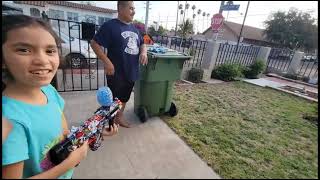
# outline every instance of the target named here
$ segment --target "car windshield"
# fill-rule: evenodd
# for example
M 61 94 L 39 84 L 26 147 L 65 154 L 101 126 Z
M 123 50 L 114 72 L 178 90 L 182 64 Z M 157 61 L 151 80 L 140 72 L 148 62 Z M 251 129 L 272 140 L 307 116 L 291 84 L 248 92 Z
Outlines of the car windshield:
M 53 28 L 53 29 L 58 36 L 65 42 L 69 42 L 69 36 L 61 31 L 60 30 L 60 34 L 59 31 L 57 29 Z M 74 37 L 70 37 L 70 41 L 73 41 L 75 38 Z

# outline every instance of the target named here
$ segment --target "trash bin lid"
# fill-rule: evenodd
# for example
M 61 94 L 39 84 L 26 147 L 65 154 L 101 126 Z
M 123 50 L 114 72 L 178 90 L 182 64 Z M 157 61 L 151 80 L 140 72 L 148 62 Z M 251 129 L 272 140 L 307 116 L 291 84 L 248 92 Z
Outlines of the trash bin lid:
M 149 54 L 152 58 L 165 59 L 190 59 L 191 57 L 192 56 L 188 56 L 188 55 L 181 52 L 179 52 L 175 50 L 163 47 L 161 47 L 166 49 L 166 52 L 164 53 L 159 53 L 148 51 L 147 50 L 148 56 Z

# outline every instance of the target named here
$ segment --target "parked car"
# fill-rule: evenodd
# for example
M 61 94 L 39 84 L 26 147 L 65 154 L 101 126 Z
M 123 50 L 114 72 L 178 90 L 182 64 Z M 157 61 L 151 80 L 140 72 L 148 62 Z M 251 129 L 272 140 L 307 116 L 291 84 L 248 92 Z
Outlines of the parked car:
M 154 43 L 166 45 L 168 44 L 168 39 L 170 39 L 166 36 L 152 36 L 152 41 L 153 39 Z
M 58 33 L 60 32 L 58 30 L 54 28 L 54 30 L 58 36 L 59 36 L 62 41 L 61 46 L 62 52 L 62 56 L 64 60 L 65 61 L 61 63 L 61 67 L 65 67 L 67 68 L 72 66 L 72 68 L 89 68 L 89 66 L 92 68 L 96 66 L 97 66 L 97 57 L 90 45 L 88 41 L 82 40 L 79 39 L 74 37 L 70 37 L 66 34 L 62 32 Z
M 318 57 L 315 55 L 306 55 L 304 56 L 303 56 L 302 60 L 306 62 L 318 62 Z
M 181 47 L 189 48 L 192 44 L 191 38 L 185 39 L 183 39 L 183 41 L 181 37 L 174 36 L 172 37 L 171 38 L 171 45 L 173 45 L 180 46 L 180 43 L 181 45 Z M 181 40 L 182 42 L 182 44 L 181 44 Z

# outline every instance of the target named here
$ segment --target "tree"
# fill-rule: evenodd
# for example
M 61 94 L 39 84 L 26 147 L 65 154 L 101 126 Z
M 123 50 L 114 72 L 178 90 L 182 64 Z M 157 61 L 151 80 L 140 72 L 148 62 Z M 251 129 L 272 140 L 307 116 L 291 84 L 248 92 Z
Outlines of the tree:
M 160 25 L 157 32 L 155 29 L 155 25 L 152 25 L 152 26 L 148 28 L 148 32 L 151 36 L 164 35 L 165 35 L 165 34 L 167 30 Z
M 190 6 L 189 2 L 188 4 L 187 2 L 185 5 L 185 11 L 188 18 L 188 10 Z
M 206 12 L 204 12 L 202 13 L 203 19 L 203 33 L 205 31 L 204 24 L 205 19 L 204 21 L 206 14 Z
M 201 9 L 198 9 L 197 14 L 198 14 L 198 18 L 197 29 L 197 33 L 199 33 L 198 29 L 199 25 L 200 16 L 202 11 Z
M 266 27 L 264 33 L 269 41 L 280 44 L 288 48 L 296 50 L 297 49 L 310 51 L 318 48 L 318 26 L 316 23 L 315 19 L 311 17 L 310 13 L 304 13 L 293 8 L 292 8 L 287 12 L 278 11 L 270 15 L 268 19 L 264 23 Z
M 196 14 L 194 12 L 196 8 L 196 6 L 194 5 L 192 6 L 193 16 L 192 15 L 193 20 L 192 23 L 195 24 L 195 20 Z
M 190 19 L 187 19 L 184 23 L 180 24 L 179 23 L 179 28 L 178 32 L 181 37 L 186 38 L 188 34 L 193 34 L 193 25 Z

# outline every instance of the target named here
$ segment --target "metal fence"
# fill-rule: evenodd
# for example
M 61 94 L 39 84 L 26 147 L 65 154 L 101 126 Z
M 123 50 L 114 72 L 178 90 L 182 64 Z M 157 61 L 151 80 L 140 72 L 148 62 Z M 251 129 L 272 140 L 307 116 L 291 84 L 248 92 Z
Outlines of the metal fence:
M 97 90 L 99 86 L 106 86 L 106 79 L 102 62 L 98 59 L 89 44 L 90 42 L 83 37 L 86 32 L 83 32 L 83 23 L 74 21 L 49 18 L 48 20 L 56 33 L 60 38 L 62 42 L 60 50 L 62 57 L 58 71 L 53 81 L 54 84 L 59 92 L 78 91 Z M 202 62 L 207 43 L 206 41 L 187 39 L 188 40 L 177 37 L 157 36 L 153 38 L 155 42 L 161 45 L 192 56 L 192 58 L 184 63 L 184 67 L 201 67 Z M 100 25 L 95 25 L 93 34 L 99 29 Z
M 104 74 L 104 70 L 102 62 L 98 60 L 95 54 L 89 44 L 89 40 L 85 39 L 83 37 L 86 32 L 82 32 L 83 30 L 83 23 L 67 20 L 49 18 L 48 20 L 51 25 L 56 33 L 59 37 L 62 43 L 60 49 L 61 59 L 59 68 L 53 82 L 56 88 L 60 92 L 74 91 L 78 91 L 97 90 L 101 86 L 106 86 L 106 78 Z M 93 24 L 94 28 L 93 34 L 98 30 L 100 26 Z
M 160 45 L 168 48 L 173 49 L 186 54 L 192 56 L 192 58 L 184 63 L 185 68 L 186 67 L 194 67 L 201 68 L 202 60 L 203 62 L 204 53 L 206 49 L 207 41 L 196 40 L 190 39 L 192 38 L 186 39 L 184 39 L 180 37 L 173 37 L 158 35 L 159 36 L 154 36 L 152 37 L 155 43 L 160 44 Z
M 300 64 L 300 68 L 297 74 L 303 78 L 309 78 L 318 76 L 318 56 L 309 55 L 305 55 L 301 61 Z
M 261 47 L 260 46 L 244 45 L 238 45 L 240 46 L 224 43 L 226 44 L 220 44 L 219 46 L 217 58 L 215 63 L 215 67 L 219 66 L 219 65 L 227 63 L 234 64 L 239 64 L 244 66 L 248 66 L 252 64 L 256 59 L 258 54 Z
M 275 71 L 286 72 L 288 69 L 292 61 L 294 53 L 294 51 L 289 49 L 273 48 L 272 48 L 268 57 L 267 68 L 268 71 Z

